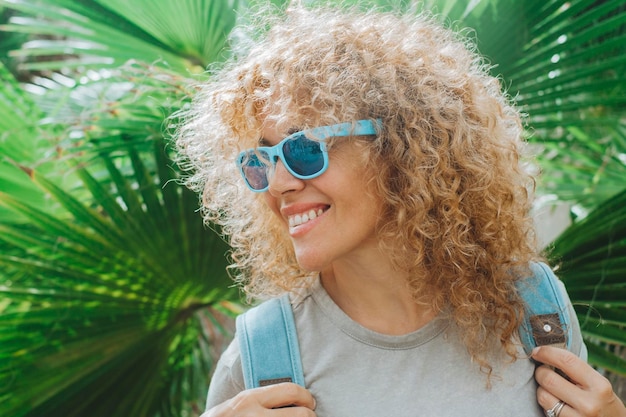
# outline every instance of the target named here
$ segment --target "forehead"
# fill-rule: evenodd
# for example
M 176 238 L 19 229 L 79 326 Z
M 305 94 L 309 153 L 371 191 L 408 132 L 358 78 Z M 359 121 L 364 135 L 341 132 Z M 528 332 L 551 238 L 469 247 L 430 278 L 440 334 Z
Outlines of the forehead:
M 272 123 L 264 125 L 257 140 L 257 144 L 264 146 L 271 146 L 275 145 L 281 141 L 286 135 L 278 129 L 275 123 Z

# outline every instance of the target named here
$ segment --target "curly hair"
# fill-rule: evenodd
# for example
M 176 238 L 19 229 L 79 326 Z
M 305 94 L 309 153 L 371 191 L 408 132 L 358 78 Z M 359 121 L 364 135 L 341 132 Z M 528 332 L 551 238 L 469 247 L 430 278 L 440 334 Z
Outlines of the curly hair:
M 306 128 L 362 119 L 382 119 L 383 129 L 375 140 L 367 141 L 367 153 L 376 168 L 375 187 L 383 201 L 383 210 L 377 225 L 381 244 L 397 267 L 410 273 L 409 287 L 417 303 L 425 292 L 437 312 L 448 306 L 471 356 L 490 374 L 491 370 L 487 353 L 494 342 L 514 359 L 517 351 L 512 340 L 521 319 L 523 304 L 515 290 L 515 282 L 528 273 L 528 262 L 537 256 L 532 220 L 528 215 L 535 181 L 523 168 L 520 160 L 523 144 L 521 119 L 471 41 L 449 29 L 430 16 L 335 8 L 306 8 L 301 6 L 288 9 L 281 17 L 272 17 L 271 27 L 244 58 L 232 60 L 210 75 L 210 81 L 202 86 L 192 106 L 183 113 L 184 122 L 177 132 L 177 145 L 192 171 L 188 185 L 202 192 L 205 219 L 221 226 L 231 245 L 233 276 L 253 298 L 269 296 L 309 284 L 311 275 L 299 267 L 285 229 L 258 196 L 246 190 L 233 161 L 240 149 L 256 145 L 265 116 L 270 115 L 279 129 L 295 126 Z

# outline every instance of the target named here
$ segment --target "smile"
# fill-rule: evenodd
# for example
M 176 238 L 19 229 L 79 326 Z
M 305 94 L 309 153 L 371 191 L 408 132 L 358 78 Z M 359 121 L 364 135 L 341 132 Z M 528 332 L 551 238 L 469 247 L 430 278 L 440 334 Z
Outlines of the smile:
M 324 213 L 324 209 L 319 209 L 315 210 L 311 210 L 307 212 L 291 216 L 290 215 L 288 219 L 289 227 L 293 227 L 301 225 L 307 222 L 316 218 Z

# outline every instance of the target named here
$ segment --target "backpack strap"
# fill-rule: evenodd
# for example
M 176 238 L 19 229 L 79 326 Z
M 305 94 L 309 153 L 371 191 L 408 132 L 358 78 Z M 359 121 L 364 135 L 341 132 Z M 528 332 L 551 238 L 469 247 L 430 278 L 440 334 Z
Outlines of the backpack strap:
M 304 386 L 304 380 L 299 347 L 293 314 L 288 295 L 286 294 L 281 297 L 269 300 L 249 310 L 237 317 L 236 323 L 239 342 L 244 379 L 246 389 L 254 388 L 284 382 L 292 382 Z
M 534 347 L 541 345 L 552 345 L 568 349 L 571 349 L 572 331 L 567 303 L 561 284 L 550 268 L 544 263 L 533 262 L 530 266 L 534 276 L 518 282 L 517 288 L 526 305 L 526 310 L 523 323 L 519 328 L 519 335 L 527 354 L 531 353 Z
M 288 295 L 267 301 L 238 316 L 236 321 L 245 386 L 248 389 L 283 382 L 293 382 L 305 386 L 294 319 Z M 527 354 L 530 354 L 533 348 L 539 345 L 554 345 L 570 349 L 572 332 L 567 302 L 558 279 L 545 263 L 531 263 L 532 276 L 517 283 L 517 290 L 527 306 L 524 320 L 519 329 L 519 335 Z

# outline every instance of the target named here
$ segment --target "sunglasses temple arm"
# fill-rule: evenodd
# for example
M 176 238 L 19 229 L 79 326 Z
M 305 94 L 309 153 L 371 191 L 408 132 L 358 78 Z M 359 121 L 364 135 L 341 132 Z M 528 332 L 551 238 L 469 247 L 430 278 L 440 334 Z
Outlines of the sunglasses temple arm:
M 311 129 L 311 134 L 322 137 L 332 137 L 358 135 L 376 135 L 382 128 L 382 119 L 376 119 L 375 121 L 367 120 L 360 120 L 353 123 L 349 122 L 339 124 L 331 126 L 327 126 Z

